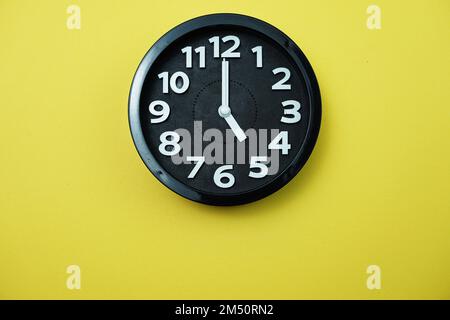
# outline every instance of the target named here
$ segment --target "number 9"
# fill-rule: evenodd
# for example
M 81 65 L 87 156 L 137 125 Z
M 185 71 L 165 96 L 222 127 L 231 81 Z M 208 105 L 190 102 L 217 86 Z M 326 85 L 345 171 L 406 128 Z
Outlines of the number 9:
M 151 123 L 161 123 L 165 121 L 169 116 L 170 112 L 170 108 L 168 104 L 164 101 L 160 100 L 157 100 L 150 103 L 149 108 L 150 113 L 158 118 L 151 119 Z M 163 108 L 158 110 L 155 108 L 159 106 Z

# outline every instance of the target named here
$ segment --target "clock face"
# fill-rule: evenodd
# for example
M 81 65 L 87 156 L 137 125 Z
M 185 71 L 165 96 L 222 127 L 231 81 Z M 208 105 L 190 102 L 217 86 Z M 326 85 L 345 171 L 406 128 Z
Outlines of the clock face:
M 295 43 L 280 31 L 264 22 L 250 17 L 232 14 L 215 14 L 194 19 L 182 24 L 168 32 L 150 49 L 139 66 L 132 84 L 129 103 L 130 126 L 135 144 L 141 157 L 149 169 L 163 184 L 184 197 L 207 204 L 226 205 L 240 204 L 256 200 L 275 192 L 292 179 L 302 167 L 311 153 L 318 135 L 321 114 L 320 93 L 313 71 L 307 60 Z

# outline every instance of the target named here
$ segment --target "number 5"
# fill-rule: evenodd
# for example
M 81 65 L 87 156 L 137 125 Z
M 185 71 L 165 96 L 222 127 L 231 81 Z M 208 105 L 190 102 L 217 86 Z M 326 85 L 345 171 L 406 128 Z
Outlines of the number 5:
M 250 171 L 249 176 L 249 177 L 254 178 L 261 178 L 265 177 L 268 173 L 268 168 L 265 164 L 260 162 L 266 162 L 268 157 L 264 156 L 252 156 L 250 162 L 250 168 L 256 168 L 260 169 L 259 172 L 254 172 Z

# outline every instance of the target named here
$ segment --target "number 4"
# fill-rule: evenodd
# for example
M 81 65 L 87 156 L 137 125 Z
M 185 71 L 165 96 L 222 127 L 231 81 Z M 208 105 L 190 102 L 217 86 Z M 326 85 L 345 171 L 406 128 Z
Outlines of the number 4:
M 290 144 L 288 144 L 288 132 L 286 131 L 282 131 L 275 137 L 269 145 L 268 147 L 269 149 L 282 150 L 282 154 L 284 155 L 288 154 L 288 150 L 292 148 Z

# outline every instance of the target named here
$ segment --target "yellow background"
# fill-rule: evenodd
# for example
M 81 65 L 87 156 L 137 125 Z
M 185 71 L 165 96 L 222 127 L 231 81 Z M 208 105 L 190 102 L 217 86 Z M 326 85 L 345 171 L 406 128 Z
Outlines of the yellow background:
M 178 299 L 249 298 L 259 299 L 342 298 L 450 298 L 450 43 L 450 2 L 446 0 L 398 1 L 375 0 L 382 11 L 382 30 L 369 30 L 366 26 L 368 1 L 274 1 L 258 0 L 80 1 L 24 1 L 0 0 L 0 298 L 123 298 Z M 134 148 L 128 127 L 127 102 L 130 84 L 139 62 L 150 46 L 172 27 L 195 16 L 218 12 L 244 13 L 260 18 L 282 29 L 303 49 L 314 68 L 320 84 L 323 101 L 323 121 L 318 143 L 307 165 L 295 179 L 276 194 L 252 204 L 228 208 L 206 206 L 183 199 L 161 185 L 145 167 Z M 366 268 L 373 263 L 382 269 L 382 290 L 369 291 L 366 286 Z M 66 266 L 73 264 L 81 266 L 81 291 L 66 289 Z M 72 3 L 81 7 L 81 30 L 66 29 L 67 8 Z

